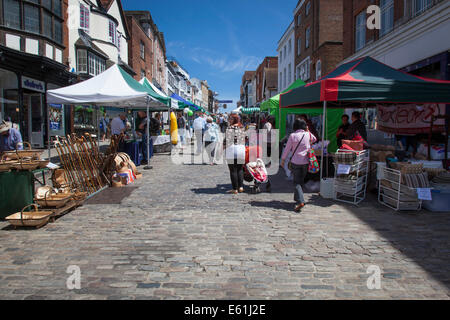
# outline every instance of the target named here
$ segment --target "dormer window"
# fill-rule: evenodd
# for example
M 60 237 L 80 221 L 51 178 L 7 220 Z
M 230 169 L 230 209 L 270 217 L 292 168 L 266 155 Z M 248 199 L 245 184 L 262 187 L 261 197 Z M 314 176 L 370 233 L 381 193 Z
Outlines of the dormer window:
M 80 4 L 80 28 L 83 30 L 87 33 L 89 33 L 89 23 L 90 13 L 88 7 L 82 4 Z
M 118 46 L 117 28 L 116 24 L 111 19 L 109 22 L 109 41 L 116 46 Z

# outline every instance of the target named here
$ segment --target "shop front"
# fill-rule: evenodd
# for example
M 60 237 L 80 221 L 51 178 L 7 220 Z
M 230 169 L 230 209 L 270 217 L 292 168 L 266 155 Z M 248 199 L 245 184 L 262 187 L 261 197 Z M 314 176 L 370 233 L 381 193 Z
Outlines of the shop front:
M 45 57 L 29 55 L 0 46 L 0 120 L 10 121 L 20 130 L 23 140 L 30 143 L 33 148 L 44 148 L 47 143 L 47 126 L 51 136 L 66 134 L 66 127 L 64 121 L 66 108 L 62 105 L 55 105 L 47 106 L 45 94 L 47 89 L 54 89 L 69 85 L 74 76 L 66 70 L 65 66 Z

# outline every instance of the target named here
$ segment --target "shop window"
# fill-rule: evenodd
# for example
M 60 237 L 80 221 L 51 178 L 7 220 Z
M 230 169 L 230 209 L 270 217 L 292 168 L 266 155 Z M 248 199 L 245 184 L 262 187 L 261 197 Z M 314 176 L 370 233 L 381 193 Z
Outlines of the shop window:
M 4 0 L 3 3 L 4 23 L 6 27 L 15 28 L 15 29 L 19 29 L 21 28 L 20 21 L 21 23 L 20 12 L 20 8 L 19 1 L 15 0 Z
M 85 50 L 78 49 L 77 52 L 77 71 L 80 73 L 87 73 L 87 51 Z
M 24 4 L 24 24 L 25 30 L 31 32 L 40 34 L 40 18 L 39 7 L 32 5 L 28 4 Z
M 90 20 L 89 22 L 90 14 L 89 10 L 87 7 L 82 4 L 80 4 L 80 28 L 86 32 L 89 33 L 89 28 Z
M 43 17 L 43 35 L 49 37 L 47 38 L 52 38 L 52 16 L 46 12 L 44 12 Z
M 20 124 L 20 110 L 18 107 L 18 82 L 17 75 L 10 71 L 0 69 L 0 96 L 1 100 L 0 105 L 0 121 L 3 120 L 10 121 L 16 124 Z
M 356 43 L 355 44 L 355 48 L 357 52 L 365 46 L 366 36 L 366 12 L 362 11 L 356 18 L 355 39 Z
M 381 23 L 380 36 L 382 36 L 388 33 L 393 29 L 394 19 L 394 0 L 381 0 L 380 4 L 381 10 Z

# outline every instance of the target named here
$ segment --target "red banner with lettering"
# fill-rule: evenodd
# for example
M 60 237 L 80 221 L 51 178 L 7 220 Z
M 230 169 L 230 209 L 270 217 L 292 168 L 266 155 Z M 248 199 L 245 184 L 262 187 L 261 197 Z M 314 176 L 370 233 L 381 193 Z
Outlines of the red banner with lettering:
M 446 108 L 445 104 L 425 104 L 423 105 L 410 104 L 406 105 L 377 105 L 377 125 L 378 130 L 388 133 L 401 135 L 406 134 L 408 135 L 422 133 L 429 133 L 432 116 L 445 115 Z M 434 120 L 433 131 L 437 132 L 441 132 L 445 131 L 445 120 L 443 119 Z

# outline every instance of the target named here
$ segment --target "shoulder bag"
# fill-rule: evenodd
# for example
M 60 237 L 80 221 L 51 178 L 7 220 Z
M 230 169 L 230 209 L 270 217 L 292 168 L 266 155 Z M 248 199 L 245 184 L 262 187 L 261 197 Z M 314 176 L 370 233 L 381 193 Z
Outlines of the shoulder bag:
M 310 134 L 310 148 L 308 152 L 309 161 L 308 172 L 314 174 L 319 172 L 320 170 L 319 162 L 318 161 L 313 148 L 312 150 L 311 141 L 311 132 Z

